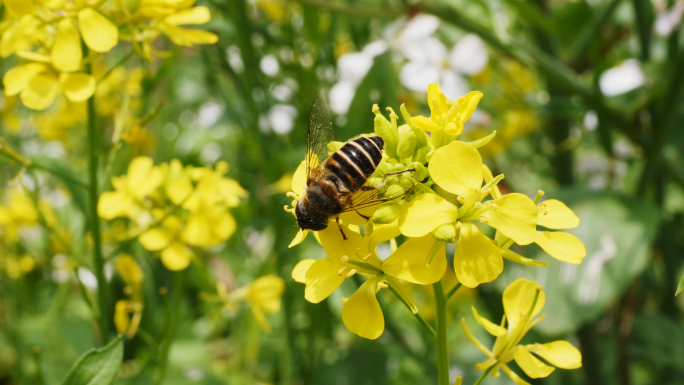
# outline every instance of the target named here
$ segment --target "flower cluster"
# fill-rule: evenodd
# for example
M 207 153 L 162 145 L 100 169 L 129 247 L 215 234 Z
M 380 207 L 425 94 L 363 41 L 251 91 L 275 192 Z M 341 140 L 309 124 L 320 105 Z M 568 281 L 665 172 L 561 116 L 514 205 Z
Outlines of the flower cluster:
M 581 353 L 567 341 L 556 341 L 544 344 L 521 345 L 520 341 L 533 326 L 544 319 L 544 315 L 535 318 L 544 306 L 545 296 L 541 286 L 535 282 L 524 279 L 518 279 L 509 285 L 503 293 L 503 303 L 505 314 L 500 325 L 494 323 L 479 315 L 476 309 L 472 308 L 474 316 L 478 323 L 497 339 L 491 350 L 474 337 L 462 318 L 462 326 L 467 337 L 479 350 L 489 357 L 486 361 L 476 365 L 476 369 L 490 372 L 493 377 L 499 377 L 499 370 L 503 370 L 517 385 L 529 385 L 507 366 L 508 362 L 515 360 L 519 367 L 531 378 L 544 378 L 551 374 L 555 368 L 544 363 L 535 357 L 532 353 L 542 358 L 552 365 L 564 369 L 575 369 L 581 367 Z
M 130 163 L 127 175 L 113 178 L 114 191 L 102 193 L 98 206 L 98 214 L 105 219 L 126 218 L 132 222 L 134 227 L 127 236 L 131 238 L 137 237 L 142 246 L 149 251 L 158 252 L 164 265 L 171 270 L 184 270 L 195 257 L 192 247 L 206 248 L 216 246 L 231 237 L 236 228 L 235 220 L 228 210 L 239 205 L 240 199 L 248 196 L 236 181 L 224 176 L 228 170 L 228 163 L 218 162 L 214 169 L 203 167 L 183 166 L 178 159 L 156 166 L 150 157 L 137 157 Z
M 19 95 L 22 102 L 26 107 L 36 110 L 43 110 L 49 107 L 58 95 L 63 94 L 69 101 L 78 102 L 88 99 L 96 92 L 97 81 L 90 70 L 90 63 L 97 59 L 99 55 L 109 52 L 122 40 L 129 41 L 137 53 L 151 62 L 153 55 L 163 55 L 151 45 L 159 35 L 164 34 L 176 44 L 186 46 L 194 44 L 211 44 L 217 42 L 217 36 L 210 32 L 179 27 L 183 25 L 207 23 L 211 18 L 209 9 L 203 6 L 193 7 L 194 1 L 144 0 L 135 3 L 120 1 L 109 4 L 104 2 L 27 0 L 5 2 L 5 17 L 0 26 L 0 55 L 4 58 L 15 55 L 26 61 L 6 72 L 3 81 L 6 96 Z
M 21 241 L 22 233 L 34 227 L 38 222 L 38 213 L 31 199 L 16 189 L 11 188 L 8 201 L 6 205 L 0 205 L 0 273 L 3 273 L 10 278 L 15 279 L 34 269 L 36 263 L 34 259 Z
M 301 261 L 293 270 L 293 279 L 306 285 L 305 298 L 314 303 L 322 301 L 338 288 L 344 279 L 359 274 L 367 279 L 345 303 L 342 312 L 343 321 L 349 330 L 365 338 L 375 339 L 381 335 L 384 327 L 382 312 L 374 294 L 382 288 L 390 288 L 415 314 L 418 310 L 403 289 L 403 282 L 425 285 L 439 282 L 447 267 L 445 243 L 456 243 L 452 266 L 460 283 L 471 288 L 496 279 L 504 269 L 503 258 L 530 266 L 544 266 L 548 263 L 527 258 L 509 249 L 513 244 L 528 245 L 535 242 L 553 257 L 566 262 L 578 264 L 586 254 L 583 244 L 570 233 L 537 231 L 537 225 L 552 229 L 565 229 L 577 226 L 580 220 L 567 206 L 556 200 L 539 201 L 544 193 L 540 191 L 535 199 L 519 193 L 502 194 L 498 186 L 504 175 L 494 175 L 484 163 L 478 149 L 493 139 L 496 132 L 472 142 L 458 141 L 459 137 L 483 95 L 477 90 L 455 100 L 448 100 L 436 83 L 428 87 L 428 102 L 431 112 L 430 117 L 410 115 L 402 104 L 401 112 L 407 124 L 398 127 L 397 116 L 389 107 L 390 119 L 386 119 L 375 105 L 375 134 L 383 138 L 385 145 L 383 159 L 369 181 L 374 184 L 388 172 L 411 169 L 416 171 L 391 176 L 386 182 L 393 188 L 406 189 L 405 197 L 365 209 L 364 215 L 371 218 L 367 223 L 360 215 L 340 216 L 346 240 L 334 222 L 326 229 L 317 233 L 316 237 L 326 251 L 326 259 Z M 304 164 L 295 173 L 292 184 L 295 200 L 301 199 L 298 194 L 304 189 Z M 392 254 L 384 260 L 378 255 L 377 244 L 387 241 L 392 245 Z M 292 245 L 301 242 L 306 234 L 300 231 Z M 365 225 L 362 231 L 357 225 Z

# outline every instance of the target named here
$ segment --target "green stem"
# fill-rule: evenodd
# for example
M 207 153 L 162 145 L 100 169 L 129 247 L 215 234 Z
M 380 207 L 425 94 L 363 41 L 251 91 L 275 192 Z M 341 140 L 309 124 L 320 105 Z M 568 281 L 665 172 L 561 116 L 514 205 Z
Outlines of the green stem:
M 298 0 L 299 3 L 313 7 L 327 10 L 337 14 L 345 14 L 351 16 L 377 18 L 393 18 L 401 16 L 408 13 L 407 9 L 395 9 L 384 7 L 385 8 L 375 7 L 362 7 L 349 5 L 345 5 L 322 0 Z
M 159 356 L 159 363 L 155 375 L 154 384 L 158 385 L 163 383 L 165 375 L 165 371 L 168 358 L 169 351 L 173 341 L 178 321 L 178 308 L 179 310 L 183 286 L 183 270 L 175 273 L 174 289 L 172 303 L 167 314 L 167 322 L 164 328 L 161 341 L 159 345 L 160 349 Z
M 482 382 L 487 376 L 490 373 L 494 366 L 491 366 L 485 370 L 476 381 L 473 385 L 478 385 L 482 383 Z
M 462 285 L 459 281 L 446 295 L 446 300 L 448 301 L 457 291 Z
M 412 315 L 423 325 L 433 338 L 435 337 L 437 333 L 433 327 L 418 313 L 416 313 Z M 396 297 L 402 301 L 409 310 L 410 312 L 411 310 L 411 306 L 407 303 L 405 301 L 399 294 L 392 286 L 389 286 L 389 289 L 394 293 Z
M 435 282 L 433 286 L 435 297 L 437 320 L 437 332 L 435 336 L 435 341 L 437 349 L 438 379 L 438 385 L 449 385 L 449 364 L 448 349 L 447 326 L 446 299 L 441 282 Z
M 87 100 L 87 122 L 88 144 L 88 191 L 89 197 L 88 204 L 88 208 L 90 223 L 90 227 L 93 243 L 93 266 L 98 285 L 97 293 L 100 312 L 100 320 L 103 346 L 108 342 L 112 331 L 111 327 L 110 304 L 109 294 L 107 290 L 107 281 L 104 272 L 104 260 L 102 250 L 102 243 L 100 226 L 97 208 L 99 199 L 98 184 L 98 169 L 99 161 L 98 157 L 100 145 L 99 141 L 100 135 L 97 129 L 97 118 L 95 108 L 95 96 L 93 95 Z
M 135 54 L 135 50 L 131 50 L 130 52 L 123 57 L 113 66 L 104 74 L 97 81 L 98 85 L 108 77 L 114 70 L 120 66 L 121 66 L 127 61 Z

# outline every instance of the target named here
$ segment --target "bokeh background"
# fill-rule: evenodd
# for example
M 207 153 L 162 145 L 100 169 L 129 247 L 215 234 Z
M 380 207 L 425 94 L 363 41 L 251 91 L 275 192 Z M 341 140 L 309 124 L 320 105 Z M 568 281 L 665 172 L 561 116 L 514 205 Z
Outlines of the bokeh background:
M 684 384 L 684 302 L 674 294 L 684 270 L 684 54 L 681 0 L 451 0 L 437 1 L 363 0 L 198 0 L 211 9 L 212 21 L 203 27 L 219 35 L 217 44 L 183 48 L 161 39 L 155 44 L 171 54 L 150 64 L 135 56 L 98 86 L 96 97 L 105 143 L 118 126 L 147 116 L 148 121 L 123 141 L 115 159 L 110 159 L 111 175 L 123 174 L 133 156 L 148 155 L 158 163 L 179 159 L 187 165 L 213 165 L 222 160 L 230 164 L 228 175 L 250 193 L 232 212 L 238 224 L 236 233 L 222 245 L 201 251 L 201 263 L 187 269 L 174 328 L 168 333 L 169 300 L 158 289 L 173 286 L 174 277 L 153 254 L 133 242 L 123 250 L 134 255 L 143 268 L 145 305 L 138 334 L 126 342 L 124 360 L 115 384 L 152 384 L 159 342 L 170 341 L 165 384 L 423 384 L 436 383 L 435 345 L 400 302 L 390 295 L 379 295 L 388 325 L 379 341 L 367 341 L 348 332 L 340 320 L 342 298 L 354 292 L 353 282 L 317 306 L 304 300 L 304 285 L 293 282 L 290 271 L 299 260 L 325 256 L 313 237 L 293 249 L 287 247 L 297 231 L 293 216 L 283 210 L 292 174 L 305 155 L 307 111 L 316 96 L 326 96 L 333 115 L 336 141 L 373 131 L 371 105 L 406 107 L 413 115 L 429 113 L 426 97 L 427 84 L 437 82 L 452 100 L 474 89 L 485 95 L 461 137 L 470 141 L 497 130 L 496 138 L 480 150 L 491 169 L 506 176 L 500 186 L 534 196 L 539 188 L 569 204 L 582 221 L 572 232 L 585 243 L 588 254 L 580 266 L 559 263 L 531 245 L 525 254 L 549 262 L 549 268 L 532 268 L 508 263 L 501 277 L 474 290 L 461 289 L 449 304 L 449 344 L 452 378 L 463 373 L 467 385 L 480 375 L 472 366 L 484 358 L 464 337 L 459 319 L 474 324 L 469 306 L 476 305 L 490 320 L 502 317 L 501 291 L 516 278 L 523 277 L 542 283 L 547 294 L 546 317 L 529 335 L 530 341 L 569 340 L 582 350 L 584 366 L 580 370 L 558 372 L 532 384 Z M 97 286 L 87 254 L 77 248 L 74 256 L 54 241 L 36 218 L 0 225 L 0 384 L 57 384 L 80 354 L 96 345 L 99 337 L 86 299 Z M 87 142 L 83 107 L 66 101 L 38 114 L 22 107 L 17 97 L 2 97 L 0 134 L 16 151 L 39 162 L 85 175 Z M 77 189 L 40 170 L 16 178 L 18 167 L 8 157 L 0 157 L 3 209 L 23 211 L 17 192 L 22 184 L 39 193 L 68 242 L 87 244 Z M 199 295 L 214 292 L 217 279 L 231 291 L 269 273 L 285 280 L 281 311 L 267 316 L 272 332 L 263 331 L 248 308 L 222 309 Z M 433 320 L 432 289 L 414 286 L 412 294 L 426 320 Z M 124 298 L 124 284 L 108 264 L 113 298 Z M 101 63 L 101 73 L 131 49 L 121 42 L 109 63 Z M 106 241 L 116 237 L 118 229 L 108 222 L 104 228 Z M 511 384 L 506 376 L 486 379 L 484 384 Z M 0 61 L 3 74 L 15 58 Z M 123 251 L 105 247 L 106 255 Z

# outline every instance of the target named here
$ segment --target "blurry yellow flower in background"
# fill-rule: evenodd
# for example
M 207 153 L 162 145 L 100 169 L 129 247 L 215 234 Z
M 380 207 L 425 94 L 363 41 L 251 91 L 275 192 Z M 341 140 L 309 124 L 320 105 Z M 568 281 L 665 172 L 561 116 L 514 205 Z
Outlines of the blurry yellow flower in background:
M 533 201 L 523 194 L 513 193 L 481 203 L 490 193 L 498 181 L 502 179 L 502 175 L 483 186 L 483 163 L 478 151 L 472 145 L 459 141 L 455 141 L 436 150 L 429 164 L 430 175 L 437 185 L 449 193 L 456 194 L 460 207 L 436 194 L 429 193 L 420 195 L 404 206 L 399 222 L 402 234 L 413 237 L 420 237 L 432 232 L 444 241 L 454 242 L 458 240 L 454 257 L 454 265 L 459 281 L 469 287 L 475 287 L 481 283 L 493 281 L 503 270 L 503 262 L 501 252 L 491 239 L 482 234 L 473 221 L 478 220 L 491 226 L 512 238 L 522 246 L 534 242 L 537 211 Z M 451 233 L 447 238 L 438 232 Z
M 118 333 L 126 335 L 130 339 L 135 335 L 142 317 L 143 304 L 142 285 L 144 277 L 142 270 L 133 257 L 125 253 L 116 260 L 116 270 L 126 285 L 124 292 L 129 296 L 130 300 L 118 300 L 115 306 L 114 319 L 114 323 Z M 129 319 L 129 314 L 133 315 Z
M 142 199 L 154 191 L 161 183 L 163 179 L 163 174 L 160 168 L 153 165 L 153 160 L 148 157 L 137 157 L 130 162 L 127 175 L 113 178 L 112 183 L 116 191 L 102 193 L 98 205 L 98 214 L 105 219 L 112 219 L 118 217 L 133 217 L 139 212 Z
M 170 270 L 175 271 L 182 270 L 188 267 L 195 255 L 193 251 L 181 240 L 181 235 L 185 228 L 179 219 L 172 215 L 164 219 L 161 226 L 150 229 L 139 236 L 139 240 L 145 249 L 152 251 L 161 251 L 160 256 L 163 264 Z
M 476 321 L 497 339 L 491 351 L 477 340 L 462 319 L 462 326 L 467 337 L 479 350 L 489 357 L 486 361 L 476 365 L 476 369 L 491 373 L 492 377 L 497 378 L 501 368 L 517 385 L 529 385 L 507 366 L 508 362 L 515 360 L 519 367 L 531 378 L 545 378 L 555 370 L 554 366 L 564 369 L 575 369 L 581 367 L 581 354 L 579 350 L 566 341 L 557 341 L 545 344 L 518 345 L 526 333 L 537 323 L 544 319 L 543 315 L 535 319 L 543 307 L 546 298 L 541 286 L 535 282 L 524 279 L 518 279 L 509 285 L 503 293 L 503 302 L 505 314 L 500 325 L 494 323 L 480 316 L 473 306 L 472 310 Z M 532 353 L 540 357 L 553 366 L 549 366 L 535 357 Z M 505 329 L 506 320 L 509 325 Z

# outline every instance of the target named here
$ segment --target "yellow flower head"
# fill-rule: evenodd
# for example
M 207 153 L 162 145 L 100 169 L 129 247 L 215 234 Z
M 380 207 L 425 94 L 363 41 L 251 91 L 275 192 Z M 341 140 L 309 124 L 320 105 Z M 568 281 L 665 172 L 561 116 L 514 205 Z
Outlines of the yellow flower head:
M 429 163 L 430 176 L 439 187 L 448 192 L 456 195 L 459 205 L 433 193 L 428 193 L 420 195 L 405 205 L 399 220 L 399 224 L 402 234 L 412 237 L 420 237 L 432 232 L 438 236 L 446 231 L 444 226 L 452 226 L 455 237 L 458 241 L 454 257 L 454 264 L 457 276 L 460 282 L 469 287 L 473 287 L 496 278 L 503 270 L 502 252 L 493 241 L 480 232 L 474 222 L 479 221 L 493 227 L 522 246 L 534 242 L 537 217 L 537 209 L 533 201 L 525 195 L 514 193 L 481 202 L 485 198 L 491 193 L 503 176 L 498 177 L 483 185 L 484 177 L 484 168 L 481 157 L 476 148 L 466 142 L 454 141 L 436 150 Z
M 344 228 L 346 240 L 342 236 L 337 226 L 332 225 L 317 234 L 326 252 L 327 258 L 318 260 L 304 260 L 298 263 L 292 274 L 295 281 L 306 284 L 305 298 L 312 303 L 321 302 L 336 290 L 345 279 L 358 273 L 369 279 L 343 304 L 342 320 L 350 331 L 364 338 L 375 339 L 381 335 L 384 329 L 384 318 L 375 294 L 382 288 L 392 287 L 412 308 L 413 313 L 417 313 L 417 309 L 405 292 L 398 280 L 402 280 L 417 284 L 426 285 L 439 281 L 444 274 L 446 267 L 445 247 L 430 235 L 422 237 L 408 239 L 384 261 L 377 256 L 376 248 L 379 243 L 392 239 L 400 235 L 397 222 L 386 225 L 374 225 L 371 235 L 364 237 L 348 228 Z
M 105 219 L 113 219 L 119 217 L 134 217 L 142 208 L 142 200 L 154 191 L 162 183 L 163 177 L 162 169 L 153 165 L 153 160 L 148 157 L 137 157 L 130 163 L 127 175 L 114 178 L 112 182 L 116 191 L 110 192 L 106 192 L 102 194 L 98 203 L 98 212 L 99 216 Z
M 490 358 L 485 361 L 476 365 L 476 369 L 489 371 L 493 377 L 498 377 L 500 368 L 518 385 L 529 385 L 507 366 L 508 362 L 515 360 L 519 367 L 531 378 L 545 378 L 555 370 L 554 366 L 563 369 L 575 369 L 581 367 L 581 354 L 579 350 L 566 341 L 557 341 L 545 344 L 539 344 L 519 345 L 522 338 L 534 325 L 544 319 L 544 315 L 535 318 L 544 306 L 546 296 L 538 283 L 524 279 L 518 279 L 509 285 L 503 293 L 503 302 L 505 314 L 500 325 L 494 323 L 480 316 L 474 306 L 472 310 L 477 322 L 497 338 L 491 351 L 474 337 L 462 318 L 462 325 L 467 338 L 481 351 Z M 545 364 L 534 355 L 542 358 L 552 366 Z
M 468 120 L 475 110 L 483 94 L 478 91 L 473 91 L 464 96 L 460 97 L 455 101 L 447 99 L 437 82 L 428 86 L 428 105 L 430 106 L 431 114 L 430 118 L 422 116 L 416 116 L 412 118 L 413 123 L 425 131 L 430 132 L 444 129 L 444 132 L 448 135 L 459 135 L 463 130 L 463 124 Z

